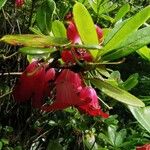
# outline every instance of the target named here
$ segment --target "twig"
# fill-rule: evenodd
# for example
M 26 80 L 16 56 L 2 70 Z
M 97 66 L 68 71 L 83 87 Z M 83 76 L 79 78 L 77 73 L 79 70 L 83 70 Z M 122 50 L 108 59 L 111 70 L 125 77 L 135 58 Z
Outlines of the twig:
M 2 55 L 2 56 L 4 60 L 9 59 L 16 55 L 18 52 L 16 52 L 8 56 Z
M 11 72 L 9 73 L 0 73 L 0 76 L 4 76 L 13 75 L 18 75 L 18 76 L 22 75 L 22 72 Z
M 6 96 L 12 93 L 12 90 L 10 91 L 9 92 L 4 94 L 0 96 L 0 100 L 1 99 Z
M 112 109 L 114 108 L 112 107 L 111 107 L 107 104 L 101 99 L 98 97 L 98 98 L 109 110 Z

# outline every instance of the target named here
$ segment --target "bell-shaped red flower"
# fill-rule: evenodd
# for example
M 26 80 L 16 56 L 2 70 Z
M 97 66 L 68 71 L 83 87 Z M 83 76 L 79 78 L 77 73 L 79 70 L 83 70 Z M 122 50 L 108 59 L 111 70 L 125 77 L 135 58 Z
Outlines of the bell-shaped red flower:
M 82 83 L 79 74 L 69 70 L 70 69 L 64 69 L 60 74 L 56 80 L 56 100 L 50 105 L 46 105 L 42 107 L 42 110 L 46 111 L 50 111 L 61 110 L 66 108 L 70 106 L 78 106 L 84 104 L 88 102 L 88 100 L 81 100 L 79 96 L 79 92 L 80 92 L 82 88 Z
M 55 73 L 53 68 L 48 70 L 49 71 L 45 71 L 45 67 L 42 67 L 38 69 L 38 62 L 35 61 L 28 65 L 26 69 L 21 76 L 19 81 L 17 85 L 15 87 L 13 91 L 13 94 L 15 101 L 20 102 L 25 102 L 31 99 L 32 103 L 32 106 L 36 108 L 40 108 L 42 106 L 43 102 L 43 98 L 47 95 L 49 87 L 48 88 L 48 84 L 49 80 L 53 80 Z M 28 74 L 31 73 L 31 75 Z
M 137 145 L 136 150 L 150 150 L 150 144 L 146 144 L 142 146 L 138 146 Z
M 80 95 L 80 99 L 85 101 L 89 101 L 90 102 L 83 105 L 81 105 L 77 107 L 79 111 L 90 115 L 93 116 L 101 116 L 105 118 L 108 118 L 109 115 L 106 113 L 105 113 L 102 111 L 100 106 L 98 100 L 96 92 L 93 88 L 89 87 L 85 87 L 81 90 Z
M 99 41 L 99 43 L 101 43 L 103 38 L 103 31 L 102 30 L 99 26 L 95 25 L 97 34 Z
M 82 43 L 78 32 L 74 22 L 72 21 L 70 21 L 67 29 L 67 37 L 71 42 L 75 44 L 76 43 L 81 44 Z
M 24 0 L 16 0 L 15 3 L 16 7 L 21 8 L 23 6 L 24 2 Z

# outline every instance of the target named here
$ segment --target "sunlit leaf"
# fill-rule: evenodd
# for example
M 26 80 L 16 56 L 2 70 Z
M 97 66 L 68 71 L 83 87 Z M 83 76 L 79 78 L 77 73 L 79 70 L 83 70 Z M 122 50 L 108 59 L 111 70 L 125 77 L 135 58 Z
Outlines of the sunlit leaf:
M 143 108 L 139 108 L 131 106 L 128 106 L 133 115 L 142 126 L 150 133 L 150 106 L 145 107 Z
M 130 90 L 135 87 L 138 83 L 138 80 L 139 76 L 136 72 L 135 74 L 133 74 L 130 76 L 129 77 L 127 80 L 119 85 L 120 87 L 128 91 L 129 90 Z
M 61 21 L 57 20 L 55 20 L 52 24 L 52 31 L 55 37 L 62 37 L 66 38 L 67 37 L 66 34 L 66 29 L 64 25 Z
M 124 90 L 123 90 L 116 86 L 114 86 L 106 82 L 99 79 L 91 79 L 91 82 L 99 89 L 104 93 L 109 96 L 123 103 L 134 106 L 140 107 L 144 107 L 145 105 L 142 101 L 133 95 Z
M 73 9 L 73 14 L 75 23 L 80 36 L 82 41 L 83 41 L 84 44 L 94 45 L 98 45 L 99 44 L 98 39 L 98 37 L 96 31 L 95 26 L 91 17 L 88 11 L 83 4 L 77 2 L 74 6 Z M 96 56 L 97 52 L 97 50 L 93 51 L 89 51 L 91 52 L 93 56 Z
M 123 5 L 117 13 L 114 19 L 115 21 L 116 22 L 123 18 L 126 14 L 128 11 L 129 13 L 130 7 L 130 5 L 128 4 L 124 4 L 126 5 Z
M 0 0 L 0 9 L 4 6 L 7 1 L 8 0 Z
M 115 49 L 103 56 L 102 57 L 103 60 L 107 60 L 112 61 L 112 60 L 120 58 L 128 55 L 133 52 L 134 52 L 144 46 L 150 43 L 150 27 L 146 27 L 144 28 L 139 30 L 130 35 L 125 41 L 121 43 L 119 47 Z
M 150 61 L 150 48 L 149 48 L 146 46 L 143 47 L 136 52 L 144 59 Z
M 54 49 L 50 48 L 42 48 L 28 47 L 22 47 L 24 48 L 20 48 L 19 50 L 22 54 L 23 53 L 31 55 L 41 55 L 50 53 L 54 51 Z
M 100 56 L 105 54 L 109 52 L 117 47 L 126 39 L 127 39 L 130 34 L 134 32 L 144 23 L 149 19 L 150 15 L 150 6 L 145 7 L 143 10 L 142 10 L 136 14 L 136 15 L 125 21 L 121 23 L 120 23 L 114 27 L 114 29 L 109 33 L 105 39 L 104 44 L 103 42 L 104 46 L 104 50 L 100 53 Z
M 44 48 L 48 47 L 55 46 L 59 45 L 64 44 L 64 45 L 68 43 L 68 40 L 65 38 L 56 38 L 48 36 L 42 36 L 31 34 L 23 34 L 25 35 L 21 34 L 23 35 L 7 35 L 3 37 L 2 36 L 2 40 L 1 38 L 0 41 L 13 45 L 18 46 L 16 45 L 20 46 L 33 47 L 44 47 Z

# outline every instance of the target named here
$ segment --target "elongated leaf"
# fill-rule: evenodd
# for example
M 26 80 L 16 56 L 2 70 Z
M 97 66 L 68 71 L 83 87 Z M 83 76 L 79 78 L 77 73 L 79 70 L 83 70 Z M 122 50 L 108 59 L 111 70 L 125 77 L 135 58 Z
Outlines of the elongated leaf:
M 150 48 L 149 48 L 146 46 L 143 47 L 136 52 L 144 59 L 150 61 Z
M 61 21 L 57 20 L 55 20 L 52 24 L 52 31 L 55 37 L 62 37 L 66 38 L 67 37 L 66 34 L 66 29 L 64 25 Z
M 150 15 L 150 6 L 148 6 L 142 10 L 134 16 L 131 18 L 119 24 L 115 27 L 114 28 L 107 36 L 104 42 L 104 48 L 103 52 L 101 52 L 100 56 L 105 54 L 109 52 L 119 46 L 121 43 L 122 42 L 126 39 L 127 39 L 129 35 L 137 30 L 145 21 L 149 19 Z
M 123 90 L 116 86 L 114 86 L 106 82 L 99 79 L 91 79 L 91 82 L 99 89 L 107 95 L 123 103 L 125 103 L 129 105 L 141 107 L 144 107 L 145 105 L 142 101 L 133 95 L 124 90 Z
M 120 86 L 124 89 L 128 91 L 129 90 L 130 90 L 138 84 L 138 80 L 139 76 L 136 72 L 135 74 L 133 74 L 130 76 L 129 77 L 126 81 L 119 85 Z
M 22 53 L 30 55 L 40 55 L 47 54 L 53 52 L 54 49 L 50 48 L 52 49 L 48 48 L 42 48 L 28 47 L 22 47 L 24 48 L 20 48 L 19 51 Z
M 43 2 L 41 6 L 37 9 L 36 19 L 37 25 L 43 34 L 49 34 L 49 33 L 51 30 L 51 22 L 53 14 L 56 8 L 56 5 L 54 1 L 52 0 L 47 0 Z
M 116 15 L 114 19 L 116 23 L 118 21 L 125 16 L 128 11 L 129 13 L 130 7 L 130 5 L 128 4 L 126 4 L 122 6 Z
M 108 126 L 108 135 L 111 142 L 111 146 L 112 144 L 114 147 L 115 143 L 116 133 L 117 127 L 113 125 L 109 125 L 111 126 Z
M 125 41 L 120 44 L 119 48 L 117 48 L 111 51 L 111 53 L 109 53 L 103 56 L 102 59 L 105 60 L 112 60 L 120 58 L 126 56 L 135 51 L 150 43 L 150 27 L 146 27 L 144 28 L 139 30 L 130 35 Z
M 0 11 L 1 9 L 5 4 L 7 1 L 8 0 L 0 0 Z
M 127 133 L 126 129 L 124 129 L 120 130 L 117 134 L 116 132 L 115 144 L 118 148 L 123 142 L 126 137 Z
M 73 14 L 75 23 L 78 31 L 83 43 L 86 44 L 93 45 L 97 45 L 99 44 L 98 39 L 98 37 L 96 31 L 95 26 L 91 17 L 88 11 L 85 7 L 85 6 L 80 3 L 77 2 L 74 6 L 73 9 Z M 95 51 L 91 51 L 92 55 L 96 55 L 97 53 L 96 49 Z
M 17 46 L 15 45 L 17 45 L 29 47 L 44 47 L 44 48 L 53 46 L 63 44 L 67 44 L 68 42 L 68 40 L 63 38 L 56 38 L 48 36 L 42 36 L 31 34 L 26 34 L 22 35 L 7 35 L 3 37 L 2 36 L 2 40 L 1 38 L 0 41 L 13 45 Z
M 150 106 L 145 107 L 143 108 L 139 108 L 131 106 L 128 106 L 130 110 L 133 115 L 142 126 L 150 133 Z
M 96 13 L 99 15 L 101 15 L 101 14 L 110 12 L 116 8 L 117 8 L 117 4 L 109 1 L 110 0 L 98 0 L 94 1 L 92 0 L 88 0 L 91 6 L 95 12 Z

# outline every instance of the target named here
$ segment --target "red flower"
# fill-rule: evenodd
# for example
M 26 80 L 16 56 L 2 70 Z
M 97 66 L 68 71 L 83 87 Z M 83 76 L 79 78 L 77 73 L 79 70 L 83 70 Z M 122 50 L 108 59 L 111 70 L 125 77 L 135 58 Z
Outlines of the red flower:
M 60 74 L 56 80 L 56 100 L 52 103 L 54 104 L 44 106 L 43 105 L 42 110 L 46 111 L 50 111 L 61 110 L 66 108 L 70 106 L 78 106 L 84 104 L 88 102 L 88 100 L 81 100 L 79 96 L 79 92 L 81 91 L 82 87 L 81 79 L 80 78 L 79 74 L 73 72 L 68 69 L 64 69 Z
M 24 2 L 24 0 L 17 0 L 15 1 L 16 7 L 18 7 L 19 8 L 23 6 Z
M 73 21 L 69 21 L 69 24 L 67 29 L 67 33 L 68 41 L 69 39 L 72 43 L 76 44 L 75 43 L 81 44 L 82 43 L 78 32 L 74 22 Z M 90 54 L 91 53 L 83 49 L 79 49 L 79 48 L 77 49 L 72 49 L 74 52 L 75 57 L 79 60 L 84 60 L 90 62 L 93 60 L 92 55 Z M 73 56 L 72 55 L 71 51 L 67 50 L 63 50 L 61 56 L 63 61 L 67 63 L 72 62 L 70 63 L 75 63 L 75 60 Z M 101 28 L 96 25 L 95 26 L 96 30 L 99 41 L 100 42 L 102 42 L 103 32 Z
M 54 69 L 50 69 L 47 71 L 45 71 L 45 67 L 38 68 L 40 69 L 36 71 L 37 68 L 38 66 L 38 62 L 34 61 L 36 62 L 33 62 L 29 65 L 28 66 L 21 76 L 19 81 L 17 85 L 15 87 L 13 91 L 13 95 L 15 100 L 18 102 L 25 102 L 31 99 L 32 101 L 32 106 L 36 108 L 37 108 L 41 107 L 43 103 L 43 99 L 48 93 L 48 89 L 49 89 L 48 85 L 48 81 L 53 79 L 55 75 Z M 37 72 L 33 73 L 33 75 L 28 75 L 28 74 L 33 72 L 35 71 Z
M 78 32 L 76 27 L 73 21 L 70 21 L 67 29 L 67 36 L 70 41 L 75 44 L 76 43 L 81 44 L 82 43 Z
M 103 36 L 103 32 L 101 28 L 99 26 L 95 25 L 98 38 L 100 43 L 102 42 Z
M 136 150 L 150 150 L 150 144 L 146 144 L 142 146 L 138 146 L 137 145 Z
M 85 87 L 81 90 L 80 95 L 80 99 L 85 101 L 89 101 L 90 102 L 83 105 L 81 105 L 77 107 L 79 111 L 84 112 L 82 113 L 86 113 L 92 116 L 101 116 L 105 118 L 109 118 L 107 117 L 110 116 L 102 111 L 100 106 L 98 100 L 96 92 L 93 88 L 89 87 Z

